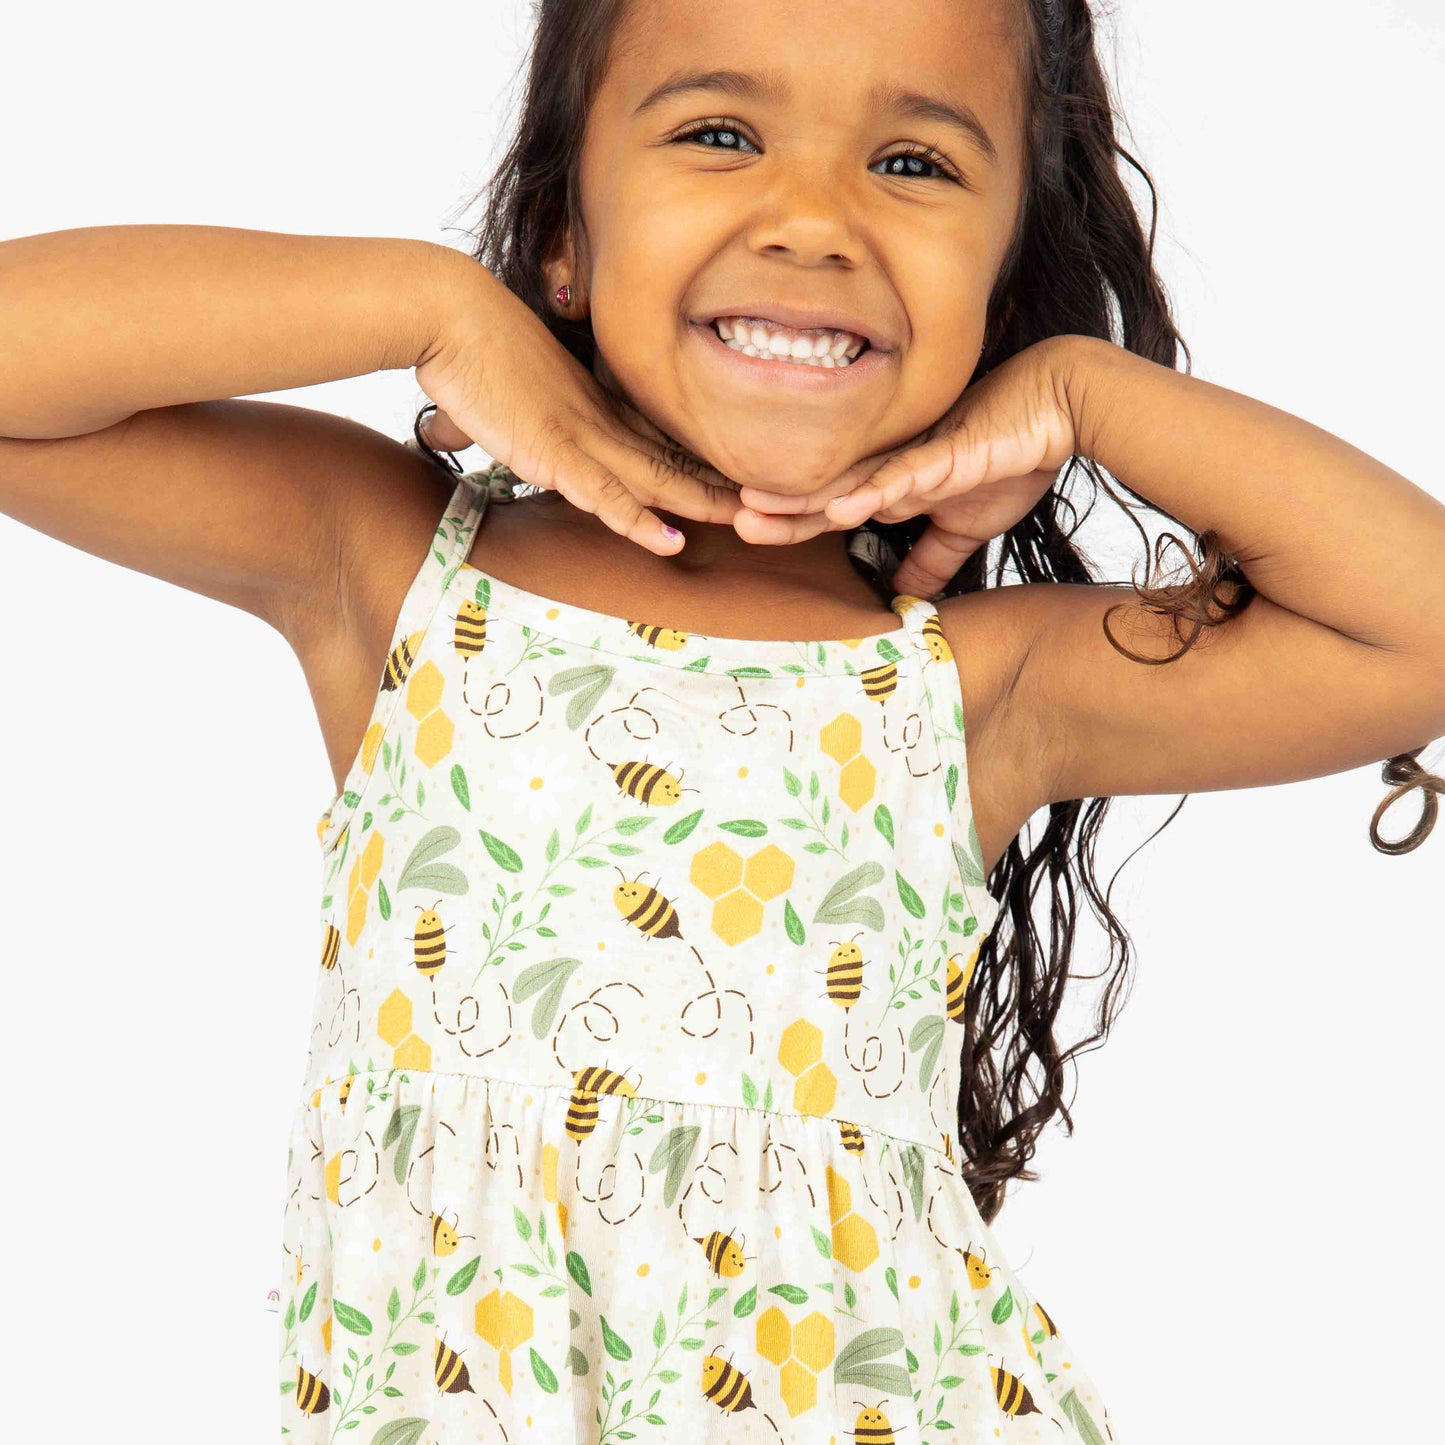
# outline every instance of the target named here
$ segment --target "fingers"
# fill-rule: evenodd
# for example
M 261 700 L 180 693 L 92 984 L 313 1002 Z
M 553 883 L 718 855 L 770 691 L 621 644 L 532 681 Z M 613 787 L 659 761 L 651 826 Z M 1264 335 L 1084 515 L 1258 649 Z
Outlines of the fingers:
M 913 544 L 891 580 L 893 590 L 924 598 L 932 598 L 938 595 L 968 559 L 986 540 L 947 531 L 936 524 L 932 524 Z
M 452 452 L 465 450 L 474 445 L 473 439 L 469 436 L 443 411 L 437 409 L 422 418 L 419 427 L 422 437 L 434 450 Z
M 673 555 L 681 548 L 682 537 L 642 504 L 621 477 L 600 461 L 569 441 L 555 470 L 555 477 L 551 485 L 578 509 L 594 514 L 616 533 L 661 556 Z
M 749 507 L 740 507 L 733 519 L 734 528 L 743 540 L 752 544 L 782 546 L 807 540 L 825 531 L 838 529 L 822 512 L 813 512 L 796 516 L 779 516 L 757 511 Z

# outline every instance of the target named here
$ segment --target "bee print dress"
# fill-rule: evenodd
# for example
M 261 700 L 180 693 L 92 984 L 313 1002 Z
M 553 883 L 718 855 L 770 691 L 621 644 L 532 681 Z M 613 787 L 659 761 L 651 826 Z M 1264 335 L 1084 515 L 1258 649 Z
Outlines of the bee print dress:
M 931 603 L 899 594 L 895 629 L 855 640 L 755 641 L 709 636 L 563 604 L 492 577 L 470 557 L 478 526 L 506 468 L 462 475 L 400 610 L 369 724 L 341 791 L 318 822 L 322 872 L 313 1031 L 288 1154 L 278 1331 L 282 1436 L 305 1445 L 470 1445 L 474 1442 L 935 1442 L 1094 1445 L 1113 1440 L 1103 1403 L 1050 1315 L 1004 1260 L 959 1171 L 956 1105 L 965 993 L 995 917 L 970 808 L 958 670 Z

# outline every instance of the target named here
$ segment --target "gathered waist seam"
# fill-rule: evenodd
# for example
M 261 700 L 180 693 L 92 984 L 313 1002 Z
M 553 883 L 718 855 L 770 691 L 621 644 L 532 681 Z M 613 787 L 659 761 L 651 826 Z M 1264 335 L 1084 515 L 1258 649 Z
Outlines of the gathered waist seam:
M 847 1123 L 864 1131 L 903 1145 L 914 1145 L 947 1156 L 941 1144 L 898 1134 L 869 1123 L 835 1114 L 811 1114 L 796 1110 L 769 1109 L 709 1100 L 677 1099 L 667 1096 L 638 1093 L 616 1095 L 623 1098 L 634 1098 L 641 1102 L 735 1112 L 763 1118 L 779 1117 L 821 1121 L 834 1124 Z M 303 1090 L 301 1104 L 307 1110 L 314 1109 L 316 1096 L 338 1086 L 346 1080 L 373 1076 L 390 1077 L 400 1074 L 421 1078 L 449 1078 L 475 1080 L 484 1084 L 497 1084 L 556 1093 L 571 1093 L 574 1085 L 563 1082 L 543 1082 L 452 1070 L 410 1069 L 393 1066 L 385 1068 L 363 1068 L 354 1073 L 335 1076 L 326 1082 Z

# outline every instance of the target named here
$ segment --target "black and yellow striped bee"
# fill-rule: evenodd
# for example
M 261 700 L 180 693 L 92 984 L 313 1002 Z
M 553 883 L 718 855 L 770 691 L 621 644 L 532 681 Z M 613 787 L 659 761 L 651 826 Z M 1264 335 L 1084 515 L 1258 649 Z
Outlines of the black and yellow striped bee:
M 1011 1417 L 1033 1413 L 1041 1413 L 1027 1388 L 1020 1379 L 1003 1368 L 991 1365 L 990 1369 L 995 1397 L 1001 1411 Z
M 702 1382 L 702 1394 L 721 1409 L 730 1413 L 756 1407 L 752 1395 L 751 1385 L 745 1374 L 734 1365 L 715 1354 L 709 1354 L 703 1361 Z
M 456 653 L 469 660 L 480 654 L 487 642 L 487 610 L 472 598 L 464 598 L 460 603 L 453 633 L 453 643 Z
M 669 900 L 655 888 L 641 883 L 639 874 L 637 880 L 624 880 L 614 889 L 613 901 L 624 921 L 634 926 L 646 936 L 654 938 L 682 938 L 677 910 Z
M 414 906 L 424 908 L 417 922 L 417 933 L 412 936 L 403 936 L 414 943 L 413 962 L 420 973 L 428 979 L 434 978 L 444 965 L 447 958 L 447 948 L 444 936 L 446 931 L 435 909 L 442 900 L 437 900 L 437 904 L 428 910 L 419 904 Z
M 845 1010 L 857 1005 L 862 989 L 863 955 L 855 934 L 852 941 L 838 944 L 834 949 L 824 970 L 826 977 L 826 996 Z
M 855 1445 L 895 1445 L 895 1437 L 892 1426 L 882 1409 L 883 1402 L 872 1408 L 862 1406 L 862 1402 L 854 1401 L 861 1407 L 853 1432 Z
M 592 1133 L 598 1121 L 598 1099 L 600 1094 L 620 1094 L 635 1098 L 635 1088 L 624 1075 L 604 1066 L 590 1066 L 575 1071 L 572 1091 L 569 1101 L 565 1124 L 567 1134 L 579 1143 Z
M 657 807 L 672 806 L 679 802 L 683 791 L 697 791 L 682 786 L 679 778 L 663 767 L 637 760 L 631 760 L 608 765 L 618 788 L 626 795 L 638 802 Z
M 741 1244 L 725 1232 L 714 1230 L 704 1237 L 692 1237 L 694 1242 L 702 1246 L 704 1254 L 713 1273 L 720 1278 L 736 1278 L 744 1272 L 747 1257 L 743 1252 Z
M 955 955 L 950 955 L 947 962 L 946 1003 L 946 1014 L 949 1019 L 956 1022 L 963 1022 L 966 1012 L 966 994 L 977 965 L 979 951 L 976 947 L 965 965 L 960 966 Z
M 474 1237 L 458 1232 L 459 1218 L 456 1226 L 450 1223 L 442 1215 L 433 1211 L 431 1216 L 432 1234 L 432 1247 L 435 1255 L 443 1257 L 451 1255 L 457 1250 L 461 1239 Z
M 344 1109 L 353 1085 L 355 1075 L 347 1074 L 341 1081 L 337 1096 L 337 1104 L 339 1109 Z
M 340 932 L 332 923 L 328 922 L 325 927 L 322 944 L 320 962 L 322 969 L 329 971 L 335 968 L 339 959 L 341 936 Z
M 855 1154 L 863 1154 L 865 1147 L 865 1140 L 862 1132 L 858 1125 L 846 1120 L 838 1119 L 840 1138 L 844 1149 Z
M 992 1268 L 987 1264 L 982 1252 L 975 1254 L 970 1247 L 959 1251 L 964 1259 L 971 1285 L 974 1290 L 986 1289 L 992 1280 Z
M 688 634 L 683 630 L 640 622 L 629 622 L 628 627 L 631 632 L 651 647 L 675 651 L 684 647 L 688 639 Z
M 296 1402 L 301 1411 L 308 1415 L 316 1415 L 326 1412 L 330 1403 L 330 1392 L 328 1387 L 315 1375 L 298 1362 L 296 1381 Z
M 389 692 L 397 689 L 405 683 L 419 653 L 424 636 L 424 631 L 416 631 L 397 641 L 385 662 L 380 690 Z
M 1059 1336 L 1059 1331 L 1055 1323 L 1039 1303 L 1035 1302 L 1033 1308 L 1038 1317 L 1044 1331 L 1046 1338 L 1053 1338 Z
M 934 610 L 925 620 L 921 629 L 921 634 L 934 660 L 941 663 L 951 662 L 954 658 L 951 648 L 943 632 L 939 614 Z
M 896 662 L 889 662 L 876 667 L 863 670 L 859 675 L 866 696 L 883 704 L 896 690 L 898 675 L 898 667 Z
M 445 1393 L 475 1392 L 470 1382 L 468 1368 L 459 1355 L 438 1336 L 435 1340 L 434 1363 L 434 1375 L 436 1386 Z

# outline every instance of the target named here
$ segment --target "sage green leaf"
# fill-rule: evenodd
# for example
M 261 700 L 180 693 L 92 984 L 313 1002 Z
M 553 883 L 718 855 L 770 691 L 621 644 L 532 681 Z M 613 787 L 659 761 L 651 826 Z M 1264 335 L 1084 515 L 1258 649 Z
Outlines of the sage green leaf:
M 523 861 L 514 849 L 500 838 L 484 830 L 478 829 L 479 833 L 488 852 L 499 867 L 514 874 L 523 871 Z

